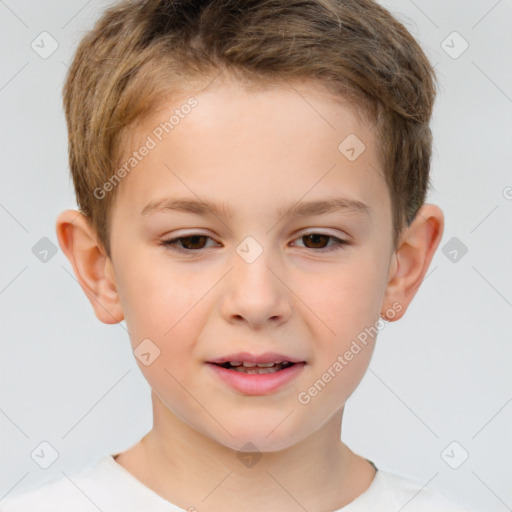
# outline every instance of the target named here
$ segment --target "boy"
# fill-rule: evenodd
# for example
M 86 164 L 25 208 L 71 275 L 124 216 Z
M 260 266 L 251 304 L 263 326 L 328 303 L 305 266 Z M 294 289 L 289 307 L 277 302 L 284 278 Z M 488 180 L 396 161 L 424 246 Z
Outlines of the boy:
M 392 322 L 402 317 L 423 280 L 443 233 L 443 214 L 437 206 L 424 203 L 428 187 L 431 146 L 430 118 L 435 94 L 433 69 L 415 40 L 387 11 L 371 0 L 208 0 L 202 1 L 150 0 L 119 3 L 108 9 L 79 46 L 65 84 L 64 100 L 69 133 L 70 164 L 80 211 L 65 210 L 57 220 L 58 240 L 98 318 L 106 323 L 126 322 L 137 363 L 152 388 L 154 424 L 150 432 L 125 452 L 107 456 L 69 480 L 63 477 L 0 504 L 4 512 L 37 510 L 170 511 L 395 511 L 460 511 L 464 509 L 431 489 L 380 469 L 340 441 L 344 405 L 368 369 L 381 318 Z

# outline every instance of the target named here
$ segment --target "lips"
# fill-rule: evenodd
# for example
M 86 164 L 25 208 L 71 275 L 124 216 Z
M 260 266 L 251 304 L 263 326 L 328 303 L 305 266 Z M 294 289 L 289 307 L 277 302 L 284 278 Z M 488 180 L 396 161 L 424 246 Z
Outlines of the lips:
M 209 360 L 208 363 L 223 365 L 227 363 L 252 363 L 253 367 L 259 364 L 264 365 L 270 363 L 281 363 L 285 362 L 292 363 L 305 363 L 305 361 L 292 356 L 276 353 L 268 352 L 260 354 L 252 354 L 245 352 L 241 353 L 237 353 Z
M 272 373 L 280 371 L 296 364 L 288 361 L 263 363 L 252 363 L 248 362 L 232 361 L 233 362 L 219 363 L 209 363 L 223 368 L 241 373 L 250 374 L 259 374 L 257 375 Z
M 226 385 L 237 392 L 246 395 L 267 395 L 276 392 L 281 389 L 290 384 L 301 375 L 306 365 L 305 362 L 288 363 L 285 367 L 284 362 L 278 365 L 274 364 L 270 367 L 244 367 L 243 365 L 236 367 L 231 367 L 230 363 L 219 363 L 207 362 L 206 366 L 212 370 L 214 376 Z
M 288 354 L 269 352 L 258 354 L 252 354 L 247 352 L 235 353 L 205 361 L 206 365 L 212 369 L 215 375 L 231 388 L 245 395 L 266 395 L 276 392 L 299 376 L 306 365 L 306 361 Z
M 252 375 L 256 374 L 259 375 L 278 372 L 288 368 L 298 363 L 306 363 L 292 356 L 276 353 L 251 354 L 247 352 L 232 354 L 208 361 L 209 363 L 234 372 Z

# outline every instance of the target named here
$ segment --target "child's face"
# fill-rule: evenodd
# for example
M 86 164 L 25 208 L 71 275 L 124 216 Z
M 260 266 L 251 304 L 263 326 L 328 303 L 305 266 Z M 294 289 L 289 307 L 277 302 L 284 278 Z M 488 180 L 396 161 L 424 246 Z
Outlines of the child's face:
M 150 365 L 138 364 L 159 399 L 155 413 L 163 420 L 175 417 L 208 437 L 237 450 L 250 440 L 261 452 L 282 449 L 309 437 L 341 410 L 368 367 L 376 339 L 366 335 L 366 346 L 358 340 L 359 352 L 352 343 L 363 330 L 381 325 L 378 315 L 387 308 L 385 292 L 393 262 L 391 205 L 371 129 L 360 124 L 350 108 L 342 106 L 320 90 L 302 84 L 249 93 L 234 83 L 214 84 L 195 96 L 198 104 L 159 142 L 154 130 L 186 102 L 186 98 L 162 106 L 133 137 L 126 157 L 146 143 L 148 134 L 157 143 L 120 184 L 111 224 L 112 260 L 119 297 L 134 348 L 148 338 L 161 352 Z M 251 390 L 234 387 L 219 375 L 228 372 L 245 381 L 261 377 L 246 377 L 234 370 L 217 370 L 209 361 L 225 358 L 241 352 L 257 355 L 270 352 L 304 363 L 293 368 L 292 377 L 279 386 L 268 382 Z M 324 213 L 282 216 L 280 212 L 290 206 L 337 199 L 362 202 L 367 209 L 342 208 Z M 217 204 L 221 212 L 202 214 L 160 208 L 142 213 L 150 202 L 176 199 Z M 166 239 L 198 236 L 166 247 Z M 366 145 L 363 153 L 355 138 L 353 134 Z M 319 380 L 317 393 L 307 391 Z M 343 356 L 352 347 L 352 359 Z M 336 238 L 347 242 L 337 246 Z

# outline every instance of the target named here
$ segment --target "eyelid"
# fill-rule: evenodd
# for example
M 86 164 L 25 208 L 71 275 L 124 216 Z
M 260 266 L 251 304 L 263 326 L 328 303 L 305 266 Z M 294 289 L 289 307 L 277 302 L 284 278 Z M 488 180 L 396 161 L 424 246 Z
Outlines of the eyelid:
M 349 235 L 344 232 L 339 232 L 333 233 L 328 230 L 328 228 L 318 228 L 316 229 L 306 228 L 305 227 L 306 231 L 301 230 L 297 232 L 296 238 L 302 236 L 304 236 L 312 234 L 318 234 L 331 236 L 337 238 L 344 236 L 349 237 L 347 236 Z
M 326 236 L 336 243 L 335 244 L 324 248 L 309 248 L 305 247 L 305 249 L 309 249 L 309 252 L 324 254 L 338 250 L 340 250 L 351 243 L 347 240 L 335 235 L 322 228 L 312 229 L 310 227 L 308 231 L 298 231 L 292 241 L 298 240 L 305 236 L 314 235 Z M 206 247 L 198 249 L 188 249 L 180 247 L 176 244 L 183 238 L 200 237 L 204 237 L 217 243 L 213 237 L 207 234 L 195 231 L 188 233 L 178 233 L 178 236 L 173 236 L 170 238 L 166 238 L 159 243 L 162 245 L 177 253 L 192 255 L 198 255 L 213 247 Z
M 294 239 L 311 234 L 318 234 L 332 236 L 332 237 L 340 239 L 340 236 L 349 237 L 347 233 L 341 231 L 341 234 L 328 232 L 328 228 L 302 228 L 307 231 L 300 230 L 296 231 L 292 236 L 294 236 L 293 240 Z M 215 238 L 212 235 L 198 231 L 186 232 L 182 233 L 178 231 L 177 233 L 167 234 L 162 236 L 162 238 L 170 240 L 171 239 L 183 238 L 195 236 L 204 236 L 213 239 Z
M 162 238 L 162 242 L 163 244 L 179 240 L 184 238 L 199 237 L 204 237 L 208 239 L 213 241 L 218 244 L 219 243 L 210 234 L 194 231 L 187 233 L 188 232 L 183 233 L 179 233 L 170 235 L 164 235 Z M 194 251 L 194 252 L 198 252 L 205 249 L 198 249 Z M 193 252 L 191 249 L 186 252 Z
M 295 236 L 294 241 L 300 239 L 305 236 L 313 235 L 328 236 L 331 240 L 337 242 L 329 247 L 315 249 L 305 248 L 314 253 L 327 253 L 338 250 L 349 244 L 349 241 L 345 239 L 323 230 L 319 229 L 306 232 L 300 232 L 298 236 Z
M 340 235 L 337 233 L 335 234 L 331 233 L 324 228 L 320 228 L 314 229 L 306 227 L 307 231 L 297 231 L 294 235 L 293 241 L 303 236 L 312 235 L 325 235 L 333 237 L 348 243 L 348 240 L 339 237 L 349 237 L 346 233 Z M 168 241 L 177 239 L 182 238 L 186 238 L 194 236 L 204 236 L 213 240 L 215 240 L 213 236 L 212 236 L 207 233 L 202 233 L 199 231 L 192 231 L 188 233 L 187 232 L 183 233 L 178 232 L 171 235 L 163 235 L 163 239 Z

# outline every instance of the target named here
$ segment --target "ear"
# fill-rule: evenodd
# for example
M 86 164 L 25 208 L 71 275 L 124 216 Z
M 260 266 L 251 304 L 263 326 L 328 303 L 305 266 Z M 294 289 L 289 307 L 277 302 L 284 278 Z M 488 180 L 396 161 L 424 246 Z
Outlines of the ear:
M 441 240 L 444 229 L 444 216 L 442 211 L 437 205 L 425 204 L 420 208 L 411 224 L 404 230 L 390 266 L 390 270 L 383 305 L 382 319 L 390 321 L 395 321 L 402 317 L 420 286 L 429 267 L 434 254 Z M 387 317 L 385 311 L 394 311 L 393 317 Z M 401 308 L 391 307 L 394 303 L 399 303 Z
M 56 222 L 56 229 L 59 245 L 71 264 L 78 281 L 92 305 L 98 319 L 107 324 L 114 324 L 122 321 L 124 317 L 117 290 L 113 265 L 102 246 L 98 241 L 94 231 L 90 226 L 86 217 L 81 213 L 75 210 L 66 210 L 59 215 Z

